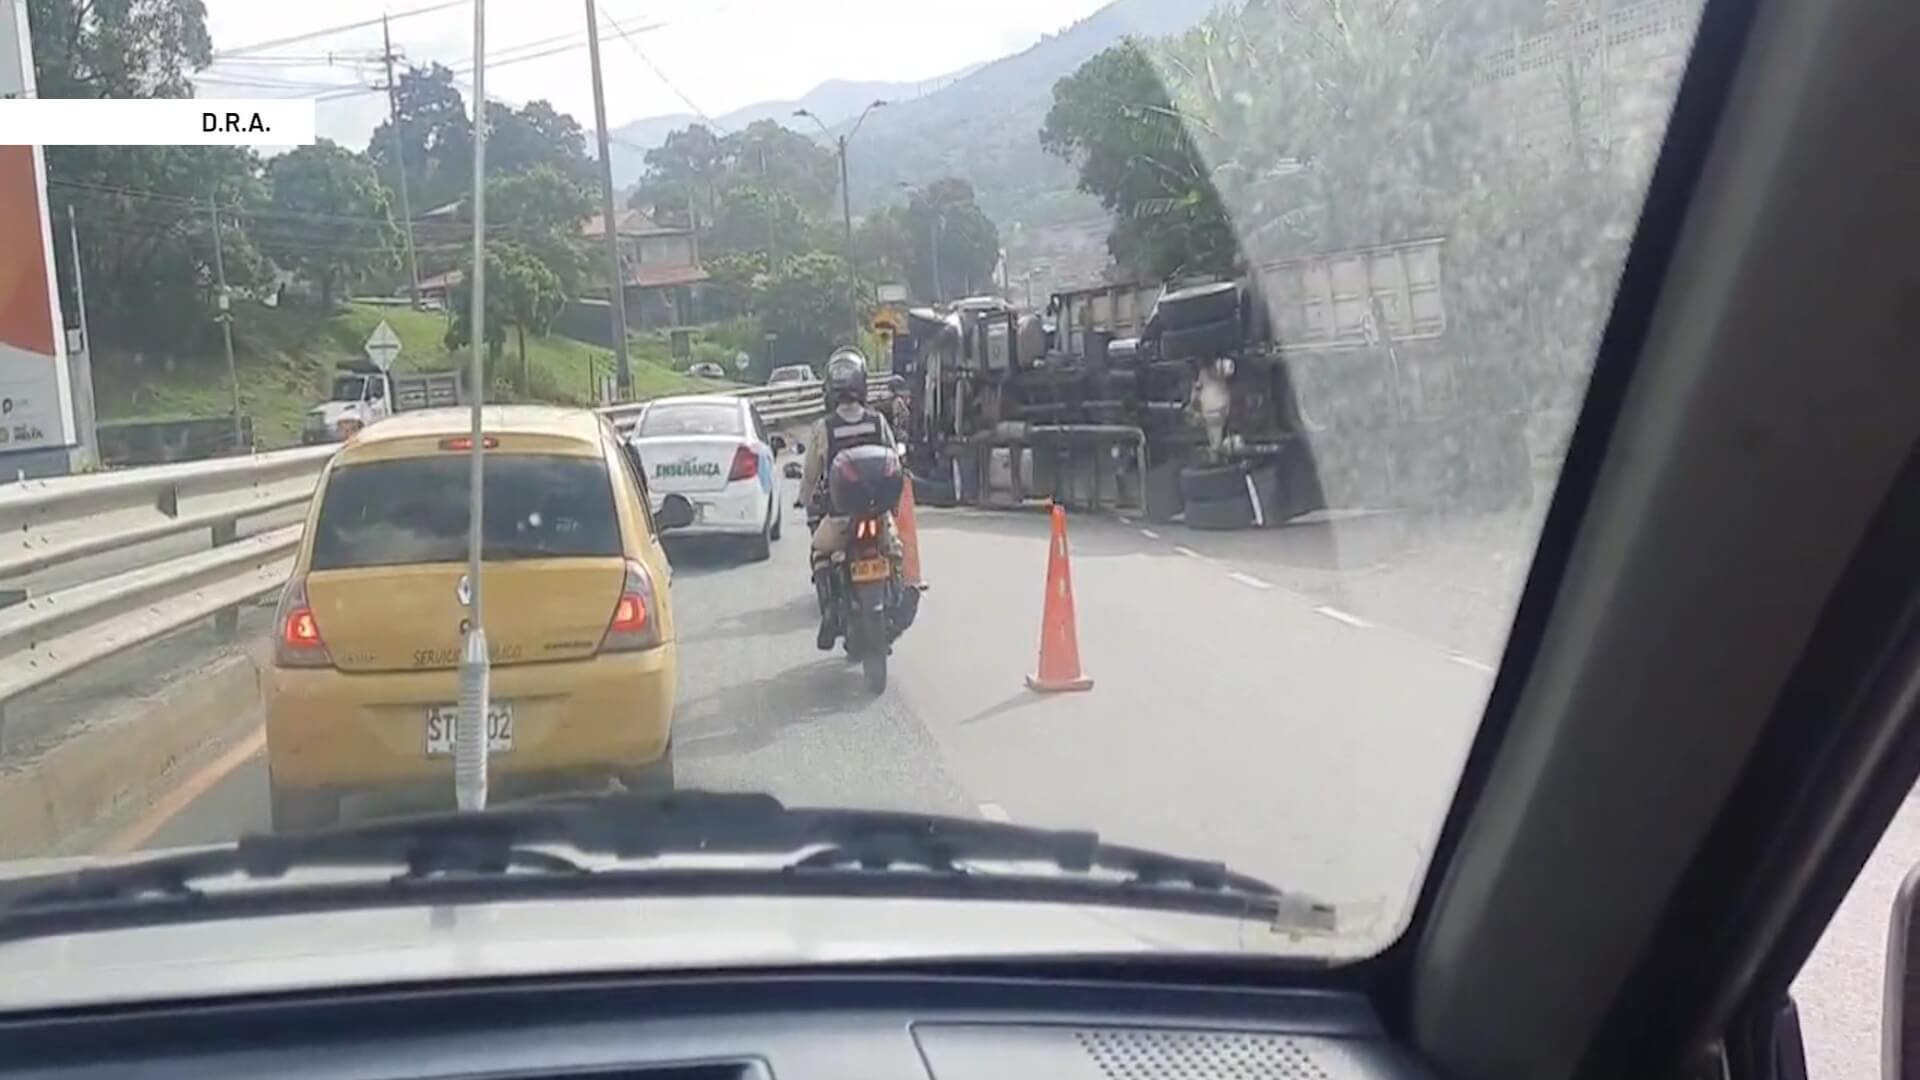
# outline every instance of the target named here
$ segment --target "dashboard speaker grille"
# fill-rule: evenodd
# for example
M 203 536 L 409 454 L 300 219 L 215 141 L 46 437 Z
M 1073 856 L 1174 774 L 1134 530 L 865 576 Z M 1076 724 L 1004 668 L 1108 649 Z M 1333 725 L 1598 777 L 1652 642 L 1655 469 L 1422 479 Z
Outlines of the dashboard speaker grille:
M 1331 1080 L 1330 1075 L 1304 1046 L 1289 1036 L 1246 1033 L 1117 1028 L 1076 1030 L 1076 1040 L 1109 1080 Z

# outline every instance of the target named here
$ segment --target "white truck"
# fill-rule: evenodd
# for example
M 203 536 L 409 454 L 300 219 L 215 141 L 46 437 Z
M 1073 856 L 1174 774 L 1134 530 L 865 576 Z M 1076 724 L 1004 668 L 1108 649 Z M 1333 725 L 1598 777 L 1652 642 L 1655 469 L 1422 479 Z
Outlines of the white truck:
M 335 374 L 328 398 L 307 411 L 301 439 L 306 445 L 344 441 L 358 431 L 394 413 L 436 407 L 454 407 L 462 402 L 459 374 L 451 371 L 398 375 L 382 372 L 371 364 L 342 366 Z

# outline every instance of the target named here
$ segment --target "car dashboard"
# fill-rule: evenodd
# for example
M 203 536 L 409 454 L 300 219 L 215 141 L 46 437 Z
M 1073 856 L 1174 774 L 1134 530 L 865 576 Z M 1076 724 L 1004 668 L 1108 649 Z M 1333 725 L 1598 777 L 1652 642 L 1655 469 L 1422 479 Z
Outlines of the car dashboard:
M 1379 1080 L 1430 1075 L 1389 1039 L 1366 998 L 1336 992 L 1170 988 L 1153 984 L 915 975 L 797 975 L 471 984 L 160 1006 L 0 1019 L 0 1077 L 224 1077 L 337 1078 L 485 1077 L 495 1080 L 596 1076 L 664 1080 L 996 1080 L 1027 1076 L 1074 1080 Z

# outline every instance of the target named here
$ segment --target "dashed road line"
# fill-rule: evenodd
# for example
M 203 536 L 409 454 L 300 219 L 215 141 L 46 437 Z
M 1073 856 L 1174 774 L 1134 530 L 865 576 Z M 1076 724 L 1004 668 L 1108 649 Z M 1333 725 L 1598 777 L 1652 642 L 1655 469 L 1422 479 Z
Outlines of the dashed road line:
M 1176 545 L 1174 549 L 1177 553 L 1190 558 L 1199 559 L 1206 558 L 1198 552 L 1186 546 Z
M 978 809 L 981 816 L 987 820 L 999 823 L 1011 823 L 1011 816 L 1003 807 L 996 803 L 979 803 Z
M 1231 579 L 1244 585 L 1261 590 L 1269 590 L 1275 588 L 1273 584 L 1251 575 L 1235 571 L 1226 575 Z
M 1448 658 L 1454 662 L 1461 665 L 1483 673 L 1493 673 L 1496 669 L 1492 666 L 1467 656 L 1456 653 L 1450 653 Z
M 1315 612 L 1329 618 L 1357 628 L 1371 628 L 1373 624 L 1359 617 L 1333 607 L 1324 605 L 1314 608 Z
M 1161 538 L 1160 534 L 1153 530 L 1145 528 L 1140 528 L 1139 531 L 1143 536 L 1149 539 L 1157 540 Z

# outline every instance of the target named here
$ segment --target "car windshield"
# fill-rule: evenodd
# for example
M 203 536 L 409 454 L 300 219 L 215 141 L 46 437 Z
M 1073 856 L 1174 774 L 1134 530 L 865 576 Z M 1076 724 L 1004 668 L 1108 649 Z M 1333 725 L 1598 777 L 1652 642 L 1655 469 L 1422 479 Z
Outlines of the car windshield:
M 741 410 L 736 403 L 689 402 L 685 403 L 665 403 L 652 406 L 643 415 L 636 432 L 638 436 L 717 435 L 737 436 L 743 433 Z
M 976 0 L 490 3 L 478 58 L 472 3 L 272 5 L 252 0 L 36 1 L 1 5 L 0 91 L 29 112 L 57 99 L 200 98 L 172 145 L 129 146 L 126 114 L 76 112 L 67 144 L 1 148 L 0 255 L 1 472 L 12 508 L 0 568 L 0 882 L 50 865 L 450 813 L 490 815 L 574 795 L 642 821 L 667 791 L 769 797 L 787 808 L 914 815 L 993 827 L 876 854 L 845 838 L 791 852 L 717 814 L 689 873 L 722 875 L 752 858 L 832 871 L 804 888 L 855 905 L 964 878 L 984 912 L 969 926 L 856 917 L 789 935 L 790 896 L 759 894 L 729 944 L 637 911 L 635 934 L 683 933 L 662 964 L 1173 951 L 1359 959 L 1389 947 L 1408 925 L 1494 681 L 1695 34 L 1703 0 Z M 1060 855 L 1030 830 L 1064 830 L 1246 874 L 1231 885 Z M 865 359 L 871 401 L 833 409 L 793 389 L 846 349 Z M 1299 902 L 1312 918 L 1223 916 L 1206 906 L 1238 892 Z M 648 871 L 686 834 L 648 835 L 599 855 Z M 361 398 L 374 368 L 394 373 L 381 407 L 322 422 L 324 401 Z M 351 946 L 305 911 L 262 931 Z M 7 896 L 0 888 L 0 980 L 7 979 Z M 1037 912 L 1101 907 L 1068 925 Z M 475 491 L 482 557 L 468 564 Z M 178 902 L 132 889 L 131 908 Z

